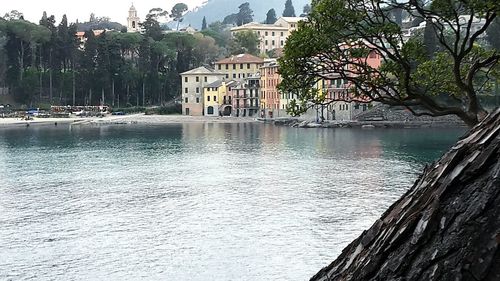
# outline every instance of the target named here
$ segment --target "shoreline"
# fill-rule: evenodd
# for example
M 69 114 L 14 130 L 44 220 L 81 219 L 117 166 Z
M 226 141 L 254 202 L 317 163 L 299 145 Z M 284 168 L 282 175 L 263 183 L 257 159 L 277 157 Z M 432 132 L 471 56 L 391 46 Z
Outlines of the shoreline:
M 194 116 L 172 115 L 147 115 L 143 114 L 122 115 L 118 116 L 117 115 L 102 117 L 79 117 L 57 118 L 38 118 L 36 117 L 32 120 L 22 120 L 18 118 L 0 118 L 0 129 L 3 128 L 28 127 L 34 126 L 38 127 L 45 126 L 72 125 L 119 125 L 136 124 L 151 125 L 174 124 L 199 123 L 253 123 L 258 121 L 252 118 L 217 117 Z

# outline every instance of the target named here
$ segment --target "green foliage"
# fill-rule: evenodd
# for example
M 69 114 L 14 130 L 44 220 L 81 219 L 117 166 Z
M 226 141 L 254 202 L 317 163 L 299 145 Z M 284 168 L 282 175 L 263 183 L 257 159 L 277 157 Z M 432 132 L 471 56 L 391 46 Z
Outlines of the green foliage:
M 258 55 L 259 50 L 258 49 L 259 38 L 257 34 L 251 31 L 240 31 L 242 32 L 237 32 L 234 36 L 233 40 L 230 42 L 229 51 L 232 55 L 247 53 L 255 55 Z
M 245 2 L 238 7 L 239 9 L 239 11 L 236 18 L 236 24 L 239 26 L 249 23 L 253 21 L 253 12 L 251 8 L 250 9 L 250 4 L 247 2 Z
M 178 3 L 174 5 L 171 11 L 170 17 L 175 21 L 177 21 L 177 30 L 179 29 L 179 25 L 181 21 L 182 22 L 184 14 L 188 9 L 188 6 L 184 3 Z
M 182 105 L 180 104 L 171 104 L 173 105 L 159 107 L 149 108 L 145 111 L 146 115 L 178 115 L 182 114 Z
M 206 17 L 203 17 L 202 24 L 202 26 L 201 30 L 203 31 L 207 29 L 208 28 L 207 25 Z
M 282 15 L 284 16 L 282 17 L 294 17 L 296 16 L 294 7 L 292 1 L 293 0 L 286 0 L 285 5 L 285 7 Z
M 478 33 L 466 32 L 467 26 L 454 20 L 462 15 L 472 15 L 477 18 L 483 17 L 488 25 L 500 10 L 500 2 L 492 0 L 474 1 L 462 1 L 434 0 L 431 6 L 426 6 L 426 2 L 414 1 L 405 2 L 389 0 L 376 1 L 354 0 L 315 0 L 307 22 L 299 24 L 299 30 L 290 35 L 285 48 L 284 57 L 279 60 L 283 81 L 280 86 L 281 91 L 295 94 L 300 98 L 291 106 L 294 113 L 316 103 L 332 102 L 321 100 L 325 93 L 310 91 L 318 81 L 327 81 L 336 77 L 346 80 L 351 96 L 360 96 L 392 105 L 403 105 L 417 114 L 436 116 L 454 114 L 470 125 L 477 123 L 485 113 L 478 97 L 490 91 L 492 71 L 498 64 L 500 54 L 496 50 L 487 51 L 480 43 L 484 29 L 476 29 Z M 427 29 L 408 41 L 404 36 L 400 21 L 399 14 L 413 14 L 421 22 L 426 22 Z M 380 55 L 382 65 L 378 67 L 372 65 L 370 58 L 371 54 Z
M 275 10 L 273 9 L 271 9 L 267 12 L 266 17 L 265 24 L 273 24 L 277 21 L 276 14 Z
M 144 24 L 145 33 L 124 33 L 117 31 L 107 31 L 96 36 L 91 30 L 84 34 L 85 45 L 76 38 L 77 24 L 69 23 L 64 15 L 60 23 L 56 25 L 55 18 L 45 13 L 38 25 L 19 19 L 15 19 L 15 15 L 9 20 L 0 19 L 0 87 L 7 86 L 18 104 L 34 105 L 40 103 L 88 105 L 97 105 L 103 102 L 112 106 L 136 106 L 165 104 L 181 95 L 179 73 L 209 63 L 220 56 L 223 49 L 219 47 L 215 38 L 202 34 L 170 33 L 164 34 L 157 21 L 168 14 L 160 9 L 152 9 Z M 227 29 L 219 23 L 214 23 L 205 31 L 210 32 L 223 43 L 229 36 Z M 93 16 L 91 21 L 96 22 L 106 20 Z

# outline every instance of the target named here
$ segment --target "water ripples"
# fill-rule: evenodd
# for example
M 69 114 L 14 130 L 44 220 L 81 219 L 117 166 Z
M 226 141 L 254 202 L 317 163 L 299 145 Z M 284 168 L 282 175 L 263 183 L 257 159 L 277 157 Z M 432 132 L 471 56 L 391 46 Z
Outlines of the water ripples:
M 453 142 L 461 132 L 457 130 L 448 131 L 439 138 L 428 132 L 416 130 L 387 131 L 337 130 L 305 130 L 254 124 L 188 124 L 182 125 L 140 127 L 126 126 L 35 128 L 0 131 L 0 280 L 305 280 L 336 257 L 345 246 L 378 218 L 384 210 L 408 188 L 425 162 L 434 159 Z

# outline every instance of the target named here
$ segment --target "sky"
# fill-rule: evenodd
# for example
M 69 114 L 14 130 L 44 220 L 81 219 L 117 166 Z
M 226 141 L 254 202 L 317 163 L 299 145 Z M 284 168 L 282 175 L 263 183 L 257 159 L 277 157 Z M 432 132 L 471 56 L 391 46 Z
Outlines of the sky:
M 111 20 L 126 25 L 128 12 L 132 2 L 136 8 L 141 19 L 143 19 L 150 9 L 158 7 L 169 11 L 176 3 L 181 2 L 185 3 L 191 9 L 202 4 L 205 0 L 139 0 L 135 1 L 123 0 L 80 0 L 76 1 L 72 0 L 0 0 L 0 15 L 2 16 L 6 13 L 12 10 L 17 10 L 23 13 L 26 20 L 38 23 L 44 11 L 49 15 L 55 15 L 57 24 L 61 19 L 63 14 L 66 14 L 70 22 L 75 22 L 77 18 L 81 23 L 89 19 L 92 12 L 98 17 L 108 16 Z

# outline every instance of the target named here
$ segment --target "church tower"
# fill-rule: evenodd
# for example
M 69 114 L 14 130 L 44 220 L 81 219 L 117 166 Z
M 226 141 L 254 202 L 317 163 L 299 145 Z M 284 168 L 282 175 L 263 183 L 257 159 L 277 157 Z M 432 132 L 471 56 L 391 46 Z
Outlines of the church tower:
M 129 10 L 129 15 L 127 19 L 128 22 L 127 27 L 127 32 L 139 32 L 140 30 L 140 25 L 139 27 L 140 19 L 137 14 L 137 11 L 133 4 L 132 4 Z

